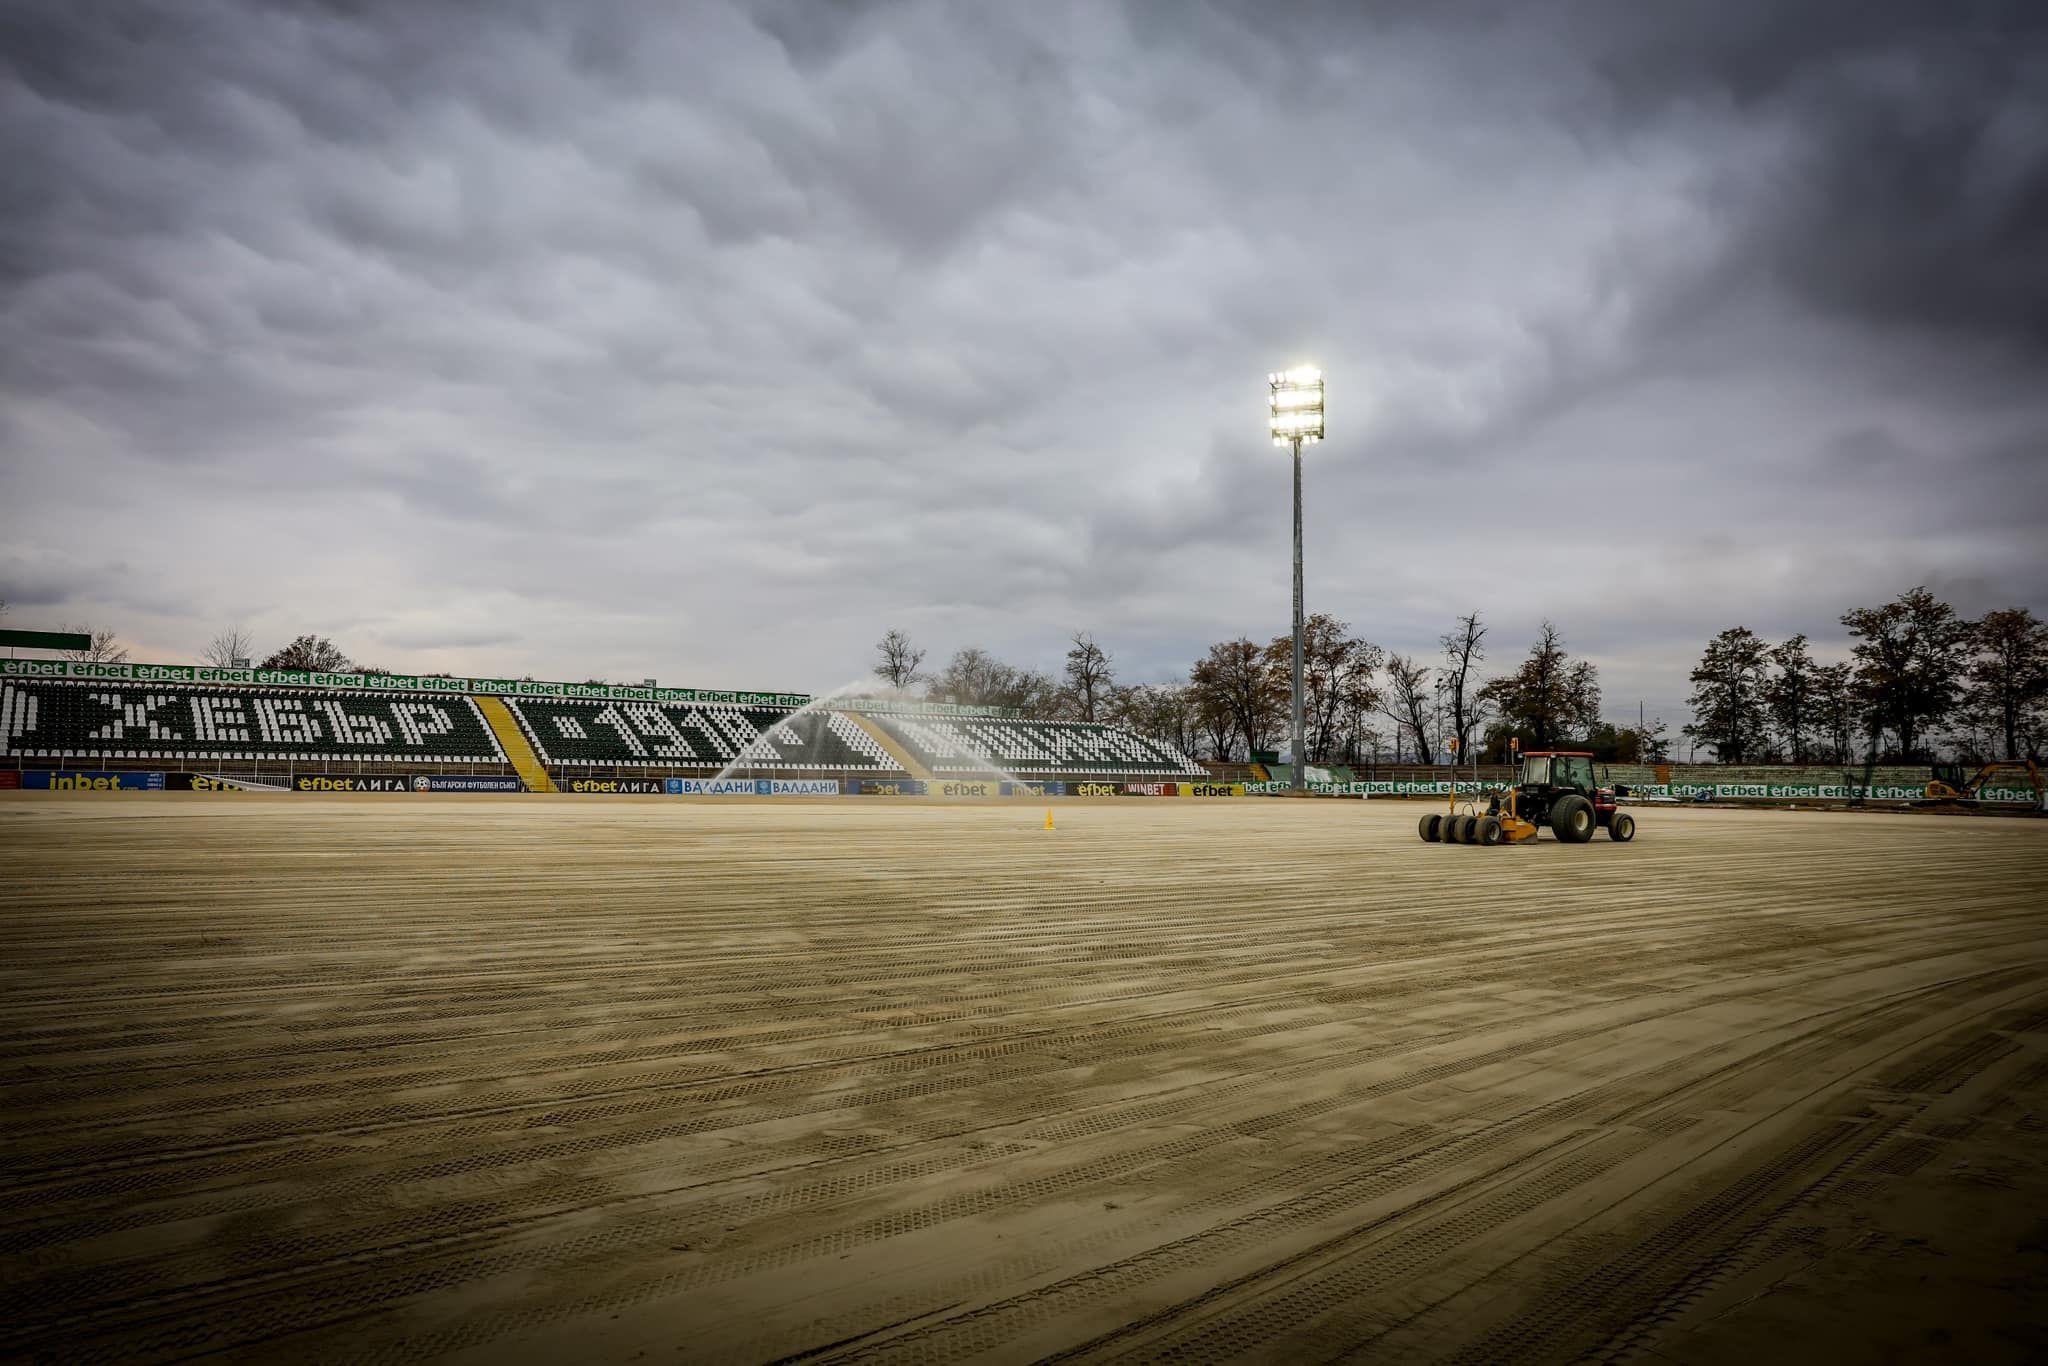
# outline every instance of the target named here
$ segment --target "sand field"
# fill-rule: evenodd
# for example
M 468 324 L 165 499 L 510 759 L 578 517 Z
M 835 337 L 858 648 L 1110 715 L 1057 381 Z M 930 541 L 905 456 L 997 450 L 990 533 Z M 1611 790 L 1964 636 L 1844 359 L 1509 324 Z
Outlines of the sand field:
M 517 797 L 6 794 L 0 802 L 0 1266 L 0 1354 L 47 1360 L 516 1361 L 1535 1360 L 2039 1360 L 2048 1339 L 2048 820 L 1644 808 L 1636 843 L 1489 849 L 1421 845 L 1408 802 L 1120 800 L 1043 805 Z

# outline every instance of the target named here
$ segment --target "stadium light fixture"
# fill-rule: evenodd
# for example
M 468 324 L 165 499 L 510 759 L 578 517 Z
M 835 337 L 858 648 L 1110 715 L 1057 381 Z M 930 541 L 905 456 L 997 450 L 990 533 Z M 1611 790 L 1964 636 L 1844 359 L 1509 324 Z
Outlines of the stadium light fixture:
M 1292 741 L 1292 789 L 1298 792 L 1306 791 L 1303 643 L 1304 626 L 1302 528 L 1302 445 L 1319 443 L 1324 437 L 1324 376 L 1319 368 L 1303 365 L 1269 375 L 1269 431 L 1275 446 L 1291 446 L 1293 457 L 1293 612 L 1291 737 Z

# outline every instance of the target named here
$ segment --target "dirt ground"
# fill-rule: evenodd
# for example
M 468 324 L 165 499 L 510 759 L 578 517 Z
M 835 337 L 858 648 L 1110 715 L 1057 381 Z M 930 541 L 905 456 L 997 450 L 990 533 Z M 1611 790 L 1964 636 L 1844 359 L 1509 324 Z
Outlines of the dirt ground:
M 1645 808 L 1635 844 L 1485 849 L 1420 844 L 1411 803 L 1143 800 L 1042 805 L 418 796 L 379 798 L 9 794 L 0 803 L 0 1355 L 81 1362 L 225 1355 L 282 1361 L 1271 1360 L 2012 1361 L 2048 1355 L 2048 821 Z

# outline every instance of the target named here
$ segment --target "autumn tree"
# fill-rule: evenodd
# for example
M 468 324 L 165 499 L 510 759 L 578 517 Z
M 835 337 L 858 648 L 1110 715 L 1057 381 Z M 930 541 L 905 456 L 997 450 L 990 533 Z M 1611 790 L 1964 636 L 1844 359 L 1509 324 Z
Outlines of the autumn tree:
M 1104 696 L 1102 705 L 1105 719 L 1172 746 L 1183 754 L 1194 755 L 1201 749 L 1202 726 L 1192 685 L 1169 683 L 1111 687 Z
M 1840 619 L 1855 639 L 1856 687 L 1869 710 L 1872 726 L 1896 737 L 1898 758 L 1908 763 L 1922 757 L 1926 735 L 1948 717 L 1960 696 L 1969 661 L 1972 626 L 1921 585 L 1882 607 L 1854 609 Z
M 892 627 L 877 644 L 878 661 L 873 670 L 873 674 L 891 688 L 898 690 L 907 689 L 924 677 L 920 668 L 927 653 L 913 644 L 907 633 Z
M 1300 761 L 1318 764 L 1336 762 L 1338 753 L 1357 749 L 1355 739 L 1363 728 L 1363 716 L 1377 709 L 1379 697 L 1372 680 L 1385 656 L 1381 648 L 1351 634 L 1349 624 L 1324 612 L 1311 615 L 1303 624 L 1304 750 Z M 1291 699 L 1293 636 L 1278 636 L 1266 647 L 1265 660 L 1276 696 Z M 1350 746 L 1344 743 L 1347 734 L 1355 738 Z
M 1247 637 L 1215 643 L 1191 671 L 1191 682 L 1207 727 L 1212 731 L 1227 718 L 1234 737 L 1242 737 L 1247 752 L 1266 748 L 1282 717 L 1286 699 L 1285 689 L 1276 690 L 1262 650 Z
M 1546 620 L 1536 643 L 1513 673 L 1490 681 L 1480 692 L 1481 700 L 1499 710 L 1500 724 L 1489 731 L 1488 751 L 1493 751 L 1495 732 L 1524 737 L 1525 747 L 1532 750 L 1552 749 L 1598 724 L 1600 697 L 1597 669 L 1588 661 L 1571 659 L 1556 625 Z
M 297 638 L 262 661 L 261 668 L 324 672 L 348 672 L 352 667 L 349 658 L 327 638 L 306 634 Z
M 1807 649 L 1807 637 L 1803 634 L 1797 634 L 1768 651 L 1768 660 L 1773 670 L 1763 686 L 1762 696 L 1771 723 L 1784 748 L 1785 757 L 1795 764 L 1805 764 L 1809 756 L 1807 738 L 1813 727 L 1813 694 L 1815 663 Z
M 2048 703 L 2048 626 L 2023 607 L 1992 610 L 1974 624 L 1968 644 L 1969 657 L 1965 672 L 1969 713 L 1999 743 L 1998 755 L 2008 760 L 2021 758 L 2038 746 L 2044 703 Z
M 1818 750 L 1817 756 L 1837 765 L 1851 762 L 1857 737 L 1864 731 L 1864 710 L 1856 691 L 1852 665 L 1844 663 L 1814 666 L 1810 688 L 1809 717 Z
M 1114 682 L 1113 664 L 1110 655 L 1098 645 L 1087 632 L 1075 632 L 1065 659 L 1064 676 L 1074 711 L 1081 721 L 1095 722 L 1100 704 Z
M 1741 763 L 1765 757 L 1765 716 L 1764 690 L 1768 675 L 1769 646 L 1746 626 L 1725 629 L 1710 641 L 1690 676 L 1694 688 L 1688 699 L 1695 719 L 1685 727 L 1685 733 L 1699 743 L 1712 747 L 1721 763 Z

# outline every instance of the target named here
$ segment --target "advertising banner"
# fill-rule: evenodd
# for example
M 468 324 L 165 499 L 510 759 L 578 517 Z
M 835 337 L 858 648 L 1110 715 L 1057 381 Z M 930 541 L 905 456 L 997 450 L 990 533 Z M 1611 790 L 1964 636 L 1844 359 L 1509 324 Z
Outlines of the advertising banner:
M 1006 781 L 1001 784 L 1002 796 L 1032 797 L 1065 795 L 1066 783 L 1059 781 L 1028 781 L 1016 782 Z
M 526 789 L 521 779 L 514 776 L 458 775 L 418 775 L 411 780 L 414 791 L 429 792 L 522 792 Z
M 1082 797 L 1104 797 L 1120 795 L 1120 785 L 1112 782 L 1096 782 L 1092 781 L 1074 782 L 1067 783 L 1068 795 Z
M 119 680 L 138 683 L 233 684 L 383 691 L 716 703 L 797 708 L 812 700 L 805 694 L 537 681 L 521 679 L 485 679 L 389 674 L 333 673 L 308 671 L 180 665 L 86 663 L 56 660 L 0 660 L 0 677 Z
M 935 778 L 926 784 L 928 795 L 956 798 L 984 798 L 1003 796 L 1003 783 L 998 780 L 966 779 L 941 779 Z
M 186 772 L 166 773 L 166 789 L 173 791 L 218 792 L 253 792 L 286 793 L 293 789 L 282 784 L 261 783 L 249 780 Z
M 0 790 L 19 790 L 22 785 L 21 780 L 22 774 L 17 770 L 0 770 Z
M 860 780 L 857 785 L 859 794 L 864 795 L 895 796 L 926 795 L 926 784 L 922 779 L 874 779 Z
M 752 796 L 769 794 L 766 788 L 769 780 L 748 778 L 712 779 L 684 778 L 671 778 L 664 780 L 664 790 L 669 795 Z
M 556 779 L 557 791 L 580 794 L 660 794 L 666 791 L 665 780 L 649 778 L 578 778 Z
M 1179 795 L 1179 784 L 1171 782 L 1127 782 L 1120 785 L 1120 794 L 1128 796 L 1175 797 Z
M 71 791 L 159 791 L 166 789 L 165 774 L 158 772 L 49 771 L 32 770 L 21 773 L 21 787 L 28 790 Z
M 398 775 L 351 775 L 295 774 L 291 780 L 291 791 L 311 793 L 404 792 L 415 790 L 415 779 Z
M 1000 706 L 850 697 L 843 697 L 836 704 L 847 710 L 861 713 L 983 717 L 1017 719 L 1022 715 L 1018 708 Z
M 1239 783 L 1209 782 L 1203 781 L 1180 784 L 1181 795 L 1188 797 L 1209 798 L 1240 797 L 1245 795 L 1245 784 Z
M 835 779 L 769 779 L 768 795 L 785 796 L 840 796 L 841 788 L 839 781 Z

